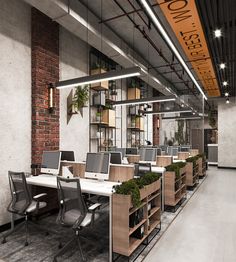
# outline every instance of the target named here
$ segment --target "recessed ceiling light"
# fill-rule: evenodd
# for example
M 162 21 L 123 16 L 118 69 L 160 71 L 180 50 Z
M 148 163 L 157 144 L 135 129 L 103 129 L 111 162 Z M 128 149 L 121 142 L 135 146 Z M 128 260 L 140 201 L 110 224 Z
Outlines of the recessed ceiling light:
M 225 96 L 228 97 L 229 96 L 229 92 L 225 92 Z
M 226 98 L 226 103 L 229 104 L 230 103 L 229 98 Z
M 228 84 L 228 82 L 227 81 L 223 81 L 223 86 L 227 86 Z
M 225 63 L 221 63 L 220 65 L 220 69 L 225 69 L 226 65 Z
M 215 37 L 218 38 L 222 36 L 222 34 L 221 29 L 216 29 L 214 32 Z

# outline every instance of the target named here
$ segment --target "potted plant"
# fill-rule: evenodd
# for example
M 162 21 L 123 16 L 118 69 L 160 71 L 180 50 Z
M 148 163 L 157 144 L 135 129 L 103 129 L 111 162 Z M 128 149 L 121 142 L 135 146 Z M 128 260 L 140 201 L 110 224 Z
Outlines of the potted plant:
M 102 116 L 101 112 L 96 112 L 96 122 L 101 122 L 101 114 Z
M 88 85 L 83 85 L 85 86 L 78 86 L 75 88 L 75 92 L 73 97 L 72 99 L 71 110 L 77 112 L 82 108 L 86 106 L 87 103 L 89 98 L 89 94 Z
M 142 178 L 132 179 L 124 182 L 120 185 L 114 187 L 115 194 L 121 196 L 119 197 L 123 199 L 123 201 L 129 201 L 130 203 L 130 207 L 139 207 L 141 203 L 141 200 L 149 195 L 160 187 L 160 180 L 159 182 L 160 175 L 155 173 L 150 172 L 141 177 Z

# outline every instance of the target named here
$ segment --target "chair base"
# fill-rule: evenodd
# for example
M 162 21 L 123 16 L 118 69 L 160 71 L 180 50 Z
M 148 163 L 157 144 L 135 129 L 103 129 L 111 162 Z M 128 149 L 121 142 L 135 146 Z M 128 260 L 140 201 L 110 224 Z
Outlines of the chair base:
M 77 248 L 78 247 L 80 254 L 81 257 L 83 262 L 87 261 L 87 260 L 83 254 L 80 242 L 80 238 L 79 237 L 78 232 L 76 232 L 76 235 L 62 247 L 62 246 L 61 242 L 58 247 L 61 248 L 58 252 L 54 257 L 53 262 L 57 262 L 57 258 L 61 256 L 67 252 L 72 246 L 76 244 Z
M 29 228 L 28 230 L 29 225 L 33 225 L 32 226 L 37 228 L 41 231 L 45 232 L 46 237 L 49 233 L 48 230 L 47 230 L 41 226 L 37 224 L 32 222 L 33 221 L 28 220 L 28 217 L 26 217 L 24 221 L 13 228 L 3 235 L 3 239 L 1 243 L 4 244 L 7 242 L 7 237 L 14 233 L 24 226 L 25 228 L 25 241 L 24 246 L 28 246 L 29 244 L 28 240 L 29 238 Z

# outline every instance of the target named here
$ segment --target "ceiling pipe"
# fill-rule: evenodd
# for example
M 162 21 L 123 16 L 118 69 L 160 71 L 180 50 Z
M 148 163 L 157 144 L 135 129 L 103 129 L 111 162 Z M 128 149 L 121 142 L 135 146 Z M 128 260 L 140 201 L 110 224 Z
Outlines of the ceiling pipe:
M 141 29 L 139 25 L 134 22 L 133 20 L 123 7 L 118 1 L 119 0 L 113 0 L 117 5 L 124 13 L 127 17 L 133 24 L 136 29 L 142 34 L 145 39 L 147 39 L 147 40 L 157 52 L 160 57 L 168 64 L 170 65 L 168 66 L 172 69 L 179 79 L 183 81 L 183 79 L 181 75 L 176 72 L 176 69 L 170 63 L 167 58 L 163 55 L 161 51 L 147 34 L 144 29 Z M 193 95 L 197 97 L 193 90 L 191 89 L 187 83 L 184 83 L 185 86 L 190 90 Z M 169 82 L 170 81 L 165 78 L 165 80 Z M 132 4 L 131 6 L 134 8 Z M 178 88 L 177 90 L 179 91 Z M 140 17 L 140 14 L 139 15 Z

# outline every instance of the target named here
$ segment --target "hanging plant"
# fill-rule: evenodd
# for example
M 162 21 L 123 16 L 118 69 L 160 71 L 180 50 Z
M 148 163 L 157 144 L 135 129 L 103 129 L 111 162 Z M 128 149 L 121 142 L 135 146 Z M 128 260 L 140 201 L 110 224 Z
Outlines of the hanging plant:
M 184 136 L 185 138 L 184 131 L 184 120 L 178 120 L 177 122 L 178 126 L 178 129 L 176 133 L 175 131 L 175 140 L 178 141 L 178 144 L 185 144 L 185 141 Z
M 85 106 L 88 101 L 89 97 L 89 92 L 88 85 L 83 85 L 85 86 L 78 86 L 76 87 L 74 95 L 72 101 L 72 105 L 76 111 L 78 111 Z
M 216 119 L 215 118 L 212 110 L 209 110 L 208 113 L 208 120 L 209 124 L 212 128 L 216 128 Z

